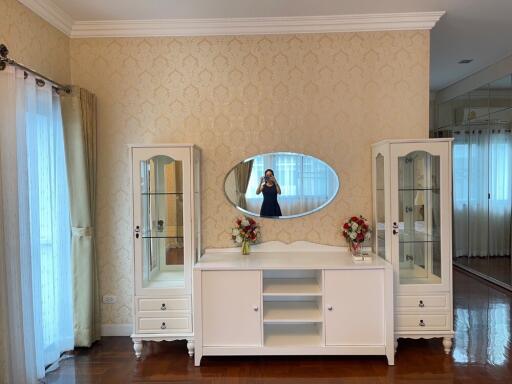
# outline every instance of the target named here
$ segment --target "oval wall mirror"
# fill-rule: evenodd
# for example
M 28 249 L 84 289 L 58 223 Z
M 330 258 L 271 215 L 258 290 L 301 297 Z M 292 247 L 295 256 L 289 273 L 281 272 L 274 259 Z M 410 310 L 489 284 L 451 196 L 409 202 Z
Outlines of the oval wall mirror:
M 335 197 L 339 189 L 339 181 L 335 171 L 326 163 L 314 157 L 298 153 L 280 152 L 261 154 L 247 159 L 235 165 L 226 176 L 224 183 L 225 194 L 229 201 L 237 208 L 246 214 L 263 217 L 279 219 L 300 217 L 317 211 L 329 204 Z

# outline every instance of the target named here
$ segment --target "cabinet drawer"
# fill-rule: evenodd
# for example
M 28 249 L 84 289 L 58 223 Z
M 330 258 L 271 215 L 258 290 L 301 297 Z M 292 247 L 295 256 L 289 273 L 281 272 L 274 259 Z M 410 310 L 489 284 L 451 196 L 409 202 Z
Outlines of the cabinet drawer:
M 161 298 L 137 298 L 137 312 L 143 314 L 151 312 L 155 312 L 163 316 L 169 311 L 190 311 L 190 296 L 183 296 L 185 297 Z
M 182 317 L 170 317 L 150 318 L 146 318 L 142 317 L 137 319 L 138 330 L 139 332 L 162 333 L 187 332 L 191 332 L 191 323 L 190 316 L 184 316 Z
M 448 294 L 440 294 L 438 295 L 430 295 L 426 296 L 416 295 L 398 295 L 396 298 L 396 308 L 399 310 L 414 309 L 415 311 L 433 309 L 448 309 Z
M 449 328 L 449 323 L 448 314 L 400 314 L 396 316 L 396 330 L 414 330 L 418 331 L 427 330 L 445 330 Z

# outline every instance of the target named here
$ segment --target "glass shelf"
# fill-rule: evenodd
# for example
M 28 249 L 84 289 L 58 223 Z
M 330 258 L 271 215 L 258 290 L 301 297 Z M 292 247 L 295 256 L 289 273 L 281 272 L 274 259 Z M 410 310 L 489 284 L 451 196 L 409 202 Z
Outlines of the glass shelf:
M 156 235 L 152 234 L 150 235 L 143 235 L 140 237 L 147 239 L 182 239 L 185 237 L 181 236 L 174 236 Z
M 140 195 L 147 196 L 164 195 L 183 195 L 183 192 L 144 192 Z
M 424 240 L 420 241 L 416 240 L 412 240 L 410 241 L 399 241 L 400 244 L 406 244 L 423 243 L 438 243 L 441 241 L 439 240 Z
M 434 235 L 423 233 L 403 233 L 401 230 L 399 237 L 399 243 L 411 243 L 434 242 L 438 242 L 441 240 L 440 239 L 439 235 Z
M 168 227 L 170 228 L 166 228 L 162 231 L 159 231 L 154 229 L 150 230 L 143 230 L 141 234 L 142 239 L 143 238 L 170 238 L 183 239 L 183 229 L 182 227 L 175 229 L 177 228 Z

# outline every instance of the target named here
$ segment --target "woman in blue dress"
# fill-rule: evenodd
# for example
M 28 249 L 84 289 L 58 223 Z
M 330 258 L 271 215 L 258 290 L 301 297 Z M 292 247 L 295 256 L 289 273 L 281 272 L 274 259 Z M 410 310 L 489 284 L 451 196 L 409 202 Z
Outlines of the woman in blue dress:
M 263 193 L 263 202 L 261 206 L 260 213 L 260 217 L 278 217 L 282 216 L 281 210 L 277 199 L 277 195 L 281 193 L 281 189 L 274 176 L 274 173 L 272 169 L 267 169 L 265 172 L 265 176 L 261 178 L 260 183 L 256 191 L 256 195 L 257 194 Z

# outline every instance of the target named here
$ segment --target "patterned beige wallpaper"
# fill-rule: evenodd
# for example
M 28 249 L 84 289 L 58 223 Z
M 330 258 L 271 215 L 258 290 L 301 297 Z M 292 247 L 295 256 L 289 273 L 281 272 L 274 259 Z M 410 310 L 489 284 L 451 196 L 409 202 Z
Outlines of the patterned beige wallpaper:
M 230 246 L 229 228 L 237 212 L 223 196 L 223 178 L 235 163 L 257 153 L 275 151 L 295 151 L 313 155 L 327 162 L 337 171 L 341 182 L 340 193 L 328 208 L 304 218 L 282 221 L 262 220 L 263 239 L 290 242 L 299 239 L 328 244 L 343 244 L 337 228 L 346 216 L 356 213 L 371 216 L 371 143 L 386 138 L 428 137 L 429 32 L 424 31 L 192 38 L 127 38 L 77 39 L 71 41 L 71 70 L 73 83 L 87 88 L 97 94 L 99 105 L 99 165 L 97 230 L 102 294 L 111 293 L 119 296 L 116 305 L 103 306 L 102 323 L 130 323 L 132 286 L 131 265 L 130 181 L 127 143 L 196 143 L 202 150 L 202 186 L 203 242 L 206 247 Z
M 64 83 L 69 83 L 70 76 L 69 38 L 16 0 L 0 0 L 0 14 L 2 18 L 0 25 L 0 43 L 6 44 L 10 51 L 10 57 L 40 72 L 54 80 Z
M 54 80 L 66 83 L 70 81 L 70 73 L 69 38 L 43 20 L 16 0 L 0 0 L 0 13 L 1 17 L 0 28 L 0 43 L 6 44 L 11 52 L 9 56 L 20 62 L 41 72 Z M 0 336 L 0 382 L 7 382 L 7 376 L 8 372 L 5 365 L 7 353 L 6 344 L 8 339 Z M 6 334 L 5 312 L 1 309 L 0 314 L 0 334 Z M 0 308 L 6 308 L 0 304 Z

